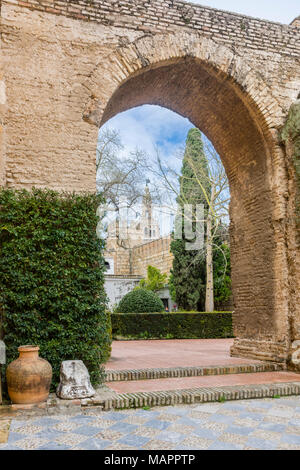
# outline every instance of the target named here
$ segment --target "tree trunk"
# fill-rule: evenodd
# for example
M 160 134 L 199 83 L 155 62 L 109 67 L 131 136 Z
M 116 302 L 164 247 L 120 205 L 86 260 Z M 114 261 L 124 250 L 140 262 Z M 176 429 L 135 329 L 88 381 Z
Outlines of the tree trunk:
M 213 254 L 212 225 L 212 221 L 213 215 L 210 207 L 208 212 L 207 223 L 207 230 L 206 253 L 206 299 L 205 308 L 206 312 L 214 312 L 214 284 L 213 261 Z M 213 208 L 214 194 L 214 188 L 212 188 L 211 204 Z

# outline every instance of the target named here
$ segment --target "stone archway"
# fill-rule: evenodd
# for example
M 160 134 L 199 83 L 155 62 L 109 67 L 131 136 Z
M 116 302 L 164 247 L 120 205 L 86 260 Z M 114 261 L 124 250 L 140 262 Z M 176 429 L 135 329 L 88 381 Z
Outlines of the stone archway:
M 299 31 L 297 22 L 290 27 L 197 6 L 186 10 L 184 2 L 152 0 L 138 5 L 136 1 L 113 2 L 107 11 L 107 3 L 84 0 L 73 8 L 70 2 L 53 0 L 51 8 L 31 1 L 3 0 L 1 6 L 2 53 L 7 57 L 5 73 L 0 75 L 1 96 L 0 111 L 3 141 L 1 148 L 0 181 L 11 187 L 29 187 L 35 186 L 81 191 L 95 189 L 95 148 L 99 126 L 116 113 L 140 104 L 160 104 L 186 116 L 210 138 L 221 156 L 229 178 L 232 196 L 231 219 L 231 232 L 233 264 L 233 280 L 236 307 L 234 321 L 237 338 L 232 354 L 286 363 L 292 357 L 298 357 L 300 335 L 299 270 L 299 244 L 296 240 L 295 207 L 295 172 L 290 154 L 281 143 L 280 134 L 287 118 L 289 109 L 299 93 Z M 154 18 L 152 12 L 155 5 L 161 14 Z
M 231 208 L 231 238 L 235 308 L 234 324 L 237 337 L 232 353 L 237 355 L 285 362 L 290 348 L 290 337 L 287 328 L 289 312 L 288 302 L 284 292 L 288 279 L 287 253 L 284 247 L 284 236 L 282 222 L 286 217 L 287 208 L 284 199 L 287 190 L 284 157 L 273 127 L 283 113 L 265 82 L 252 73 L 246 61 L 242 61 L 224 46 L 220 47 L 207 40 L 200 42 L 195 38 L 181 34 L 139 40 L 127 47 L 121 48 L 111 56 L 106 71 L 99 65 L 85 84 L 91 95 L 84 112 L 84 120 L 99 126 L 118 113 L 142 104 L 159 104 L 187 117 L 208 136 L 221 156 L 229 178 L 232 199 Z

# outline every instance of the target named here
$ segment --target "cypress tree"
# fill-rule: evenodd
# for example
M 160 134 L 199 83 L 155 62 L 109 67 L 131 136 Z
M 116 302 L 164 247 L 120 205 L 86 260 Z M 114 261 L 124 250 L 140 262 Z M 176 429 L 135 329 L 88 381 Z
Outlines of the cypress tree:
M 205 251 L 191 250 L 186 250 L 186 243 L 192 241 L 185 238 L 184 232 L 181 240 L 177 240 L 173 238 L 171 245 L 171 251 L 174 257 L 170 281 L 173 292 L 175 292 L 175 300 L 180 309 L 203 311 L 205 306 L 206 272 L 205 255 Z M 179 213 L 178 218 L 184 218 L 184 204 L 193 204 L 193 229 L 195 232 L 195 210 L 197 204 L 203 204 L 205 212 L 207 212 L 208 204 L 204 193 L 209 193 L 208 172 L 208 163 L 204 152 L 201 132 L 197 129 L 193 128 L 188 133 L 180 180 L 180 193 L 177 202 L 179 206 Z M 201 189 L 201 184 L 205 188 L 205 192 Z
M 198 128 L 194 128 L 189 131 L 186 141 L 186 144 L 180 180 L 180 195 L 176 202 L 181 206 L 186 203 L 191 204 L 203 204 L 207 208 L 208 204 L 204 193 L 199 183 L 203 186 L 206 192 L 209 193 L 208 164 L 203 145 L 201 132 Z

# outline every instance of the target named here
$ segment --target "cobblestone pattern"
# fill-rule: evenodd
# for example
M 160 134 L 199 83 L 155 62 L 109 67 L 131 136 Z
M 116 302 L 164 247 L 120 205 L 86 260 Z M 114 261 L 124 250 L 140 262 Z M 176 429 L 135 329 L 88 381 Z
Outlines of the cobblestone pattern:
M 1 444 L 5 444 L 7 441 L 9 433 L 10 423 L 11 421 L 6 419 L 4 420 L 0 420 L 0 447 L 1 445 Z
M 118 370 L 106 370 L 106 382 L 134 380 L 155 379 L 165 378 L 186 377 L 205 376 L 212 375 L 234 374 L 278 371 L 283 370 L 283 366 L 280 364 L 266 363 L 260 364 L 250 364 L 226 366 L 196 367 L 159 368 L 151 369 L 140 369 Z
M 1 450 L 146 450 L 285 450 L 300 450 L 300 397 L 291 397 L 278 399 L 248 400 L 237 403 L 221 403 L 179 406 L 103 413 L 97 409 L 91 409 L 80 412 L 72 416 L 56 415 L 49 417 L 33 417 L 25 420 L 21 417 L 12 420 L 7 443 L 0 444 Z

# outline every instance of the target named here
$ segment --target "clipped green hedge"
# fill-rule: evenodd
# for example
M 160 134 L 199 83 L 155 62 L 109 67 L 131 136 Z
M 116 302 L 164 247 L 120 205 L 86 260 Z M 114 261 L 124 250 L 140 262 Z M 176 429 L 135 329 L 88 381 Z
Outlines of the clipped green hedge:
M 40 345 L 40 356 L 48 360 L 53 368 L 53 386 L 58 383 L 61 361 L 73 359 L 83 360 L 89 370 L 92 382 L 97 385 L 103 379 L 100 364 L 106 362 L 110 354 L 111 340 L 111 331 L 110 316 L 106 312 L 106 295 L 104 289 L 104 260 L 102 255 L 104 243 L 96 237 L 96 228 L 98 221 L 96 210 L 101 200 L 100 196 L 89 194 L 85 195 L 63 194 L 48 190 L 33 189 L 33 191 L 1 189 L 0 195 L 0 310 L 8 363 L 18 356 L 17 346 L 28 344 Z
M 228 312 L 206 313 L 182 313 L 149 313 L 145 314 L 137 313 L 124 314 L 120 313 L 113 313 L 111 316 L 113 339 L 200 339 L 229 338 L 233 337 L 232 318 L 232 313 Z
M 130 292 L 123 297 L 119 304 L 117 308 L 117 312 L 128 313 L 133 313 L 137 311 L 145 313 L 155 312 L 159 312 L 164 310 L 164 305 L 160 298 L 153 292 L 149 290 L 143 288 L 139 288 Z

